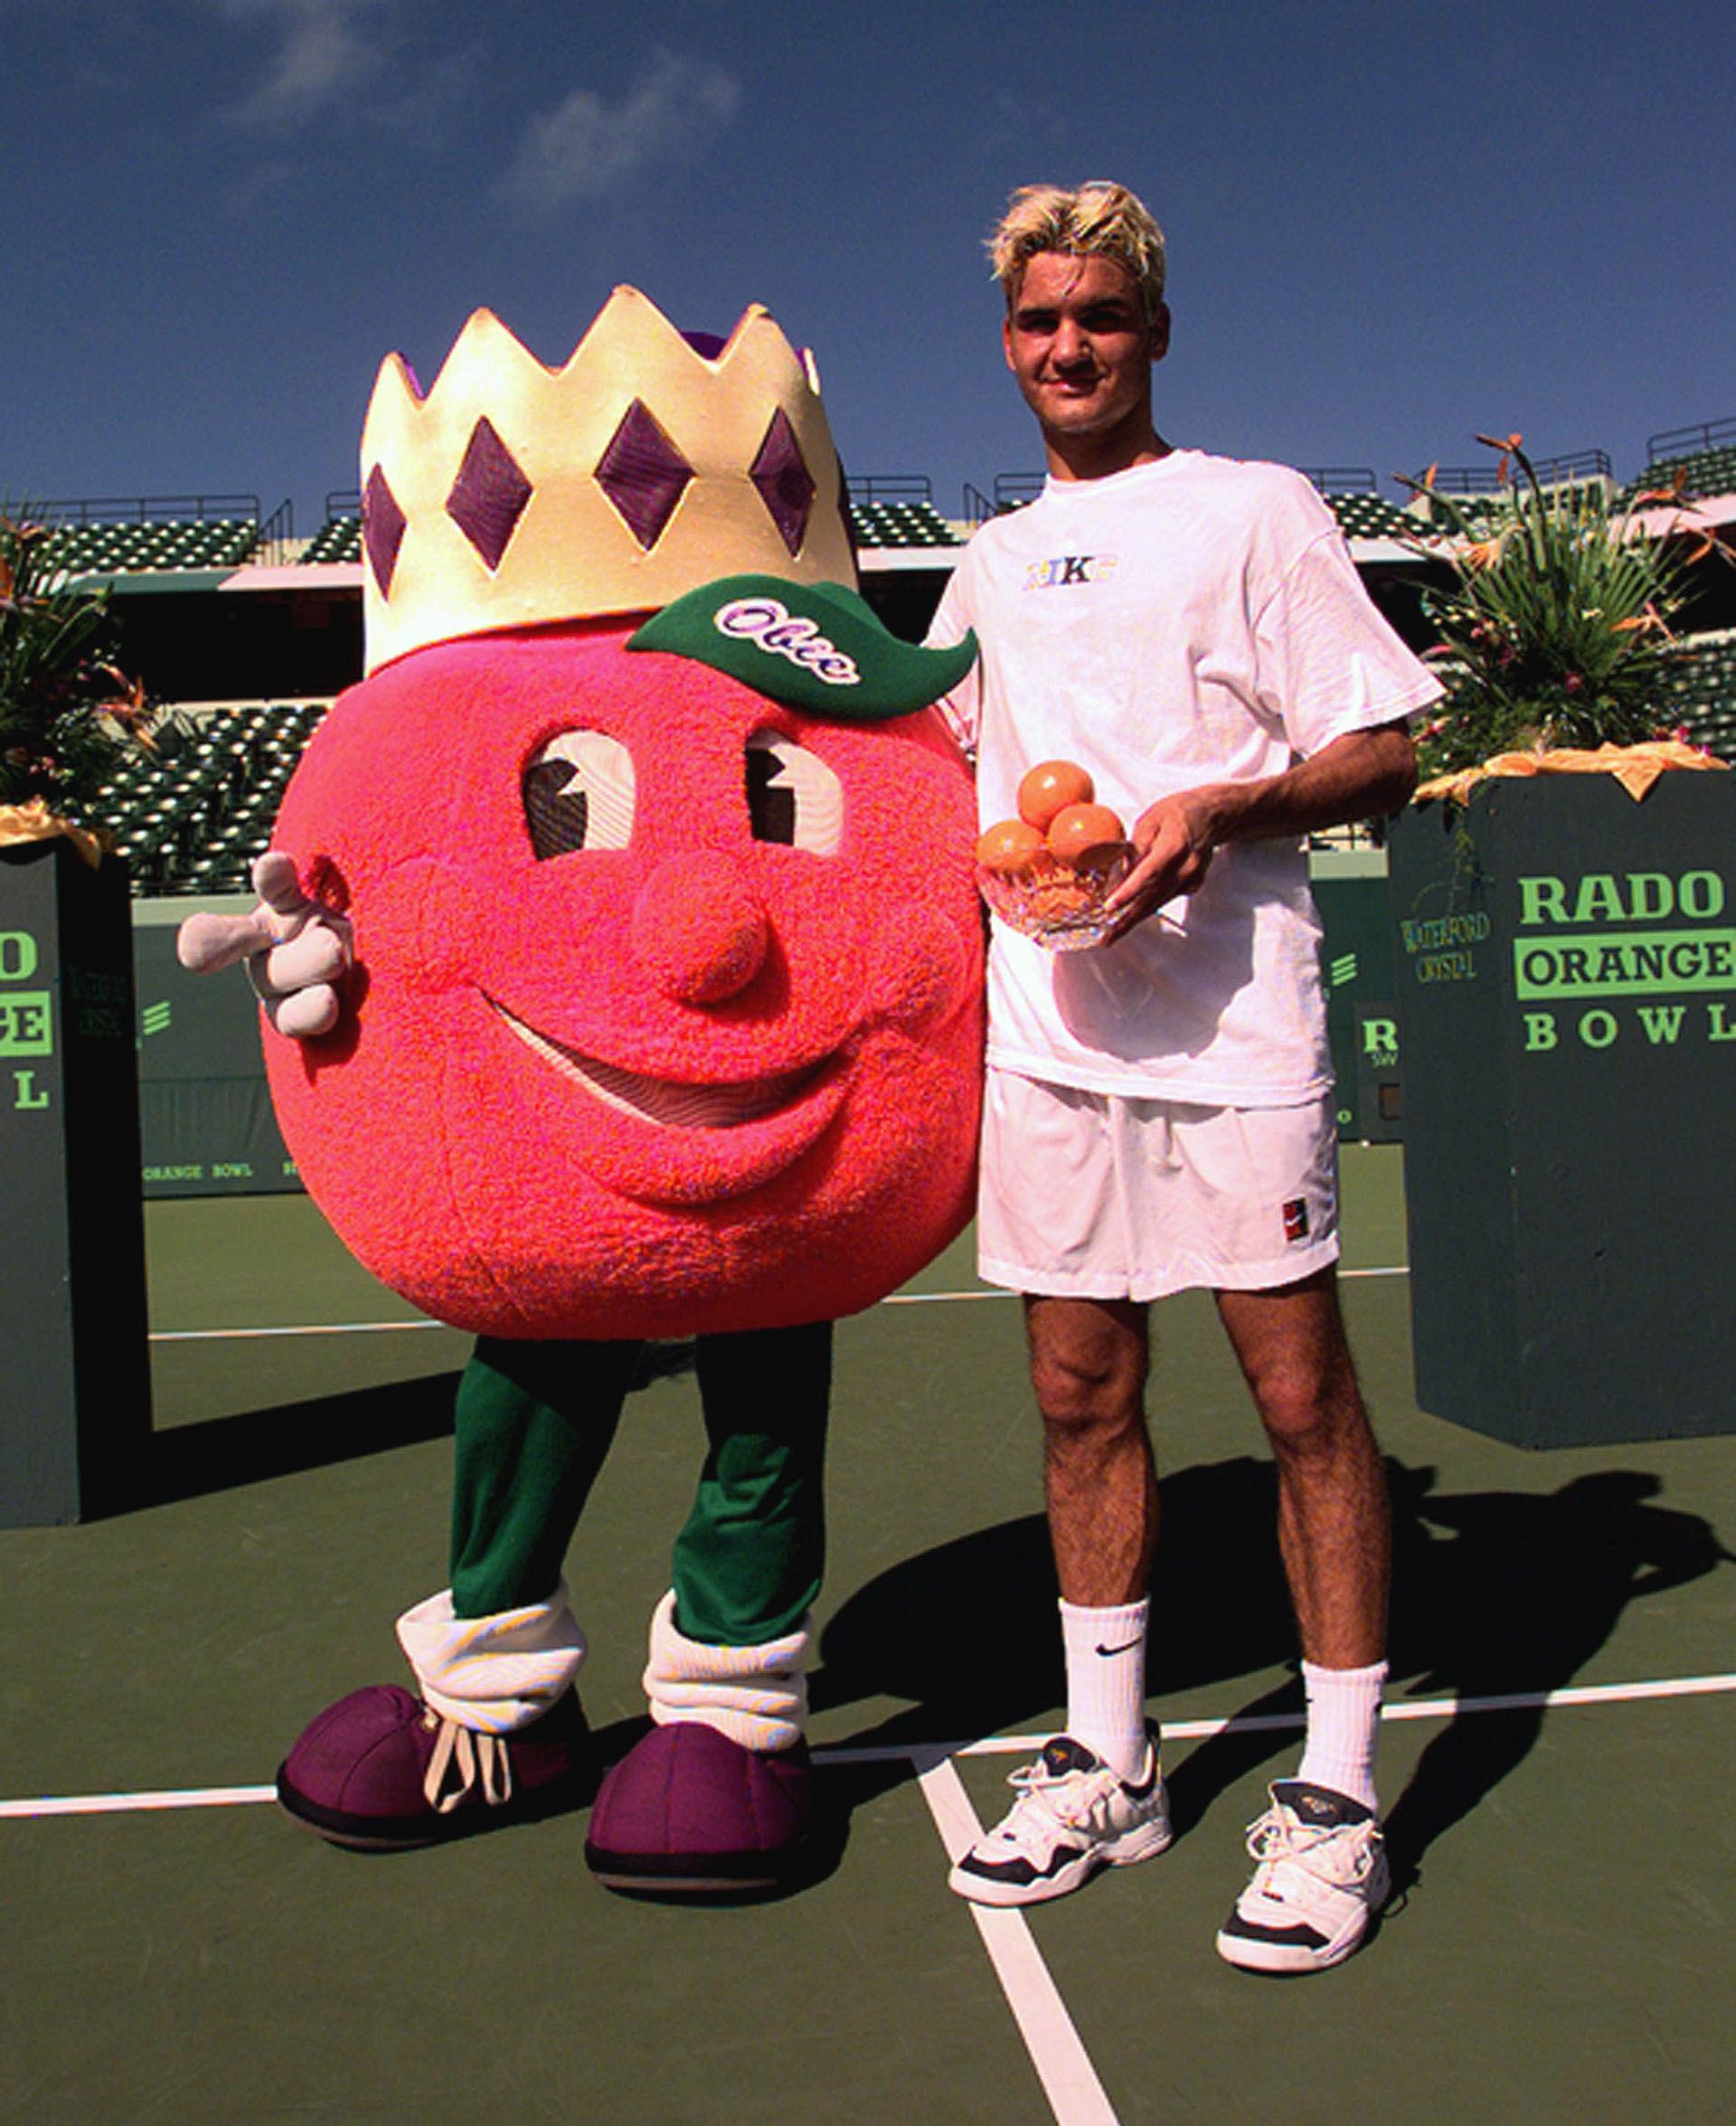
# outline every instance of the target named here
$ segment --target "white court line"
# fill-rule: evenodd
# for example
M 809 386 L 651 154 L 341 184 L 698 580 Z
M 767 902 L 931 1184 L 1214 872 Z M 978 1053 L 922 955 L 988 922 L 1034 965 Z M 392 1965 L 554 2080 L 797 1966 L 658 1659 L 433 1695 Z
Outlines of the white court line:
M 108 1813 L 146 1812 L 258 1804 L 276 1800 L 274 1786 L 227 1787 L 40 1798 L 33 1800 L 0 1801 L 0 1819 L 77 1817 Z
M 1646 1680 L 1602 1686 L 1566 1687 L 1552 1691 L 1392 1701 L 1382 1706 L 1382 1721 L 1448 1719 L 1462 1715 L 1561 1708 L 1736 1693 L 1736 1673 Z M 1299 1708 L 1292 1712 L 1184 1720 L 1163 1719 L 1160 1724 L 1164 1741 L 1208 1739 L 1219 1734 L 1303 1729 L 1305 1713 Z M 945 1753 L 954 1756 L 1035 1755 L 1055 1731 L 1052 1729 L 1034 1734 L 995 1736 L 951 1746 Z M 816 1747 L 815 1760 L 837 1763 L 889 1761 L 917 1756 L 918 1744 Z M 935 1744 L 926 1753 L 940 1751 L 945 1745 Z
M 449 1325 L 425 1318 L 414 1319 L 150 1332 L 150 1343 L 177 1343 L 226 1340 L 250 1340 L 321 1336 L 360 1335 L 396 1331 L 441 1329 Z M 886 1296 L 879 1304 L 896 1305 L 1013 1299 L 1019 1295 L 995 1288 L 926 1292 L 898 1292 Z M 1407 1276 L 1407 1264 L 1339 1270 L 1341 1280 Z
M 1008 1290 L 975 1288 L 967 1290 L 930 1291 L 901 1291 L 887 1296 L 879 1304 L 896 1305 L 982 1300 L 1005 1300 L 1018 1298 L 1018 1294 Z M 1398 1264 L 1357 1268 L 1340 1268 L 1338 1274 L 1341 1280 L 1348 1280 L 1409 1276 L 1408 1264 Z
M 1022 1912 L 967 1904 L 1058 2126 L 1117 2126 L 1117 2117 Z M 957 1861 L 984 1830 L 953 1763 L 947 1758 L 919 1770 L 919 1782 L 950 1864 Z
M 1021 1911 L 970 1904 L 970 1911 L 1059 2126 L 1118 2126 L 1118 2118 Z M 1448 1718 L 1458 1714 L 1609 1704 L 1736 1691 L 1736 1673 L 1599 1687 L 1571 1687 L 1549 1692 L 1405 1701 L 1383 1708 L 1383 1719 Z M 919 1782 L 950 1864 L 957 1861 L 984 1831 L 952 1761 L 944 1759 L 919 1771 Z M 1304 1726 L 1305 1715 L 1296 1713 L 1164 1723 L 1165 1739 Z M 956 1753 L 974 1755 L 1015 1750 L 1027 1754 L 1045 1738 L 991 1738 Z M 873 1753 L 816 1752 L 835 1761 Z
M 1118 2126 L 1118 2121 L 1022 1912 L 967 1905 L 1059 2126 Z M 910 1762 L 949 1862 L 955 1861 L 983 1832 L 952 1759 L 958 1755 L 1031 1754 L 1047 1737 L 989 1737 L 967 1745 L 822 1746 L 814 1752 L 816 1762 L 842 1764 L 902 1760 Z M 1385 1720 L 1446 1719 L 1460 1715 L 1661 1700 L 1736 1692 L 1736 1672 L 1561 1688 L 1553 1691 L 1400 1701 L 1382 1708 Z M 264 1804 L 276 1800 L 273 1787 L 224 1787 L 0 1800 L 0 1819 L 57 1818 Z M 1221 1734 L 1300 1728 L 1305 1719 L 1301 1712 L 1165 1722 L 1165 1738 L 1203 1739 Z
M 977 1300 L 1006 1300 L 1019 1296 L 1010 1290 L 999 1289 L 974 1289 L 962 1290 L 897 1292 L 886 1296 L 880 1303 L 885 1305 L 916 1304 Z
M 216 1340 L 249 1340 L 320 1336 L 358 1335 L 408 1330 L 445 1329 L 447 1324 L 428 1318 L 274 1327 L 150 1332 L 150 1343 L 175 1343 Z
M 1396 1701 L 1382 1707 L 1383 1720 L 1448 1719 L 1459 1715 L 1581 1706 L 1736 1693 L 1736 1673 L 1646 1680 L 1603 1686 L 1567 1687 L 1553 1691 Z M 152 1791 L 0 1800 L 0 1819 L 254 1804 L 274 1799 L 274 1788 L 260 1786 Z M 1034 1734 L 995 1736 L 967 1743 L 874 1745 L 817 1745 L 812 1753 L 817 1763 L 845 1764 L 908 1761 L 920 1768 L 943 1758 L 1037 1753 L 1054 1731 Z M 1161 1722 L 1165 1740 L 1206 1739 L 1219 1734 L 1300 1729 L 1306 1721 L 1300 1709 L 1294 1712 Z

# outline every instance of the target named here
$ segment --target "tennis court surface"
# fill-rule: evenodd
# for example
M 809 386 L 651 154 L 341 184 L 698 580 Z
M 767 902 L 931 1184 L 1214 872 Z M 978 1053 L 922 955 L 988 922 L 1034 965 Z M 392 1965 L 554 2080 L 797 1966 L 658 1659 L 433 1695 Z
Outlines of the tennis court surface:
M 612 1897 L 584 1869 L 582 1814 L 390 1857 L 341 1853 L 293 1825 L 264 1798 L 282 1752 L 312 1713 L 360 1683 L 404 1679 L 391 1621 L 444 1577 L 451 1391 L 466 1340 L 418 1321 L 349 1262 L 301 1197 L 151 1205 L 156 1502 L 90 1526 L 0 1533 L 9 1626 L 0 1645 L 0 2117 L 37 2121 L 1723 2121 L 1736 2116 L 1736 1820 L 1728 1800 L 1736 1715 L 1736 1438 L 1528 1455 L 1418 1413 L 1410 1380 L 1400 1153 L 1353 1148 L 1346 1155 L 1346 1310 L 1393 1481 L 1398 1534 L 1393 1678 L 1380 1772 L 1400 1895 L 1367 1949 L 1335 1974 L 1260 1981 L 1221 1964 L 1212 1937 L 1248 1869 L 1241 1835 L 1294 1758 L 1300 1708 L 1259 1430 L 1207 1303 L 1192 1296 L 1160 1308 L 1154 1411 L 1167 1517 L 1150 1676 L 1180 1833 L 1170 1853 L 1027 1914 L 977 1914 L 946 1890 L 947 1849 L 1002 1811 L 1005 1776 L 1059 1720 L 1061 1677 L 1017 1305 L 977 1287 L 964 1243 L 902 1295 L 840 1328 L 831 1480 L 832 1553 L 813 1683 L 814 1732 L 832 1834 L 798 1893 L 755 1905 L 686 1908 Z M 568 1568 L 592 1651 L 582 1696 L 611 1755 L 637 1734 L 646 1630 L 703 1450 L 693 1380 L 674 1346 L 630 1407 Z

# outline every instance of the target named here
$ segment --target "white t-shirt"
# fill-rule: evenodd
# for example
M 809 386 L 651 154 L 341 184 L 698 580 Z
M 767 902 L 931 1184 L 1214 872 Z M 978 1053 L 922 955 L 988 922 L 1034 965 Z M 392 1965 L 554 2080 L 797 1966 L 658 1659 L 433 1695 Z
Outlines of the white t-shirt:
M 943 706 L 961 743 L 976 754 L 980 823 L 1014 817 L 1019 781 L 1029 766 L 1055 757 L 1079 761 L 1128 827 L 1154 800 L 1211 781 L 1269 778 L 1347 732 L 1393 721 L 1439 695 L 1442 688 L 1376 611 L 1357 577 L 1335 519 L 1307 480 L 1288 468 L 1184 450 L 1094 482 L 1049 481 L 1035 504 L 986 524 L 963 553 L 928 635 L 931 645 L 951 644 L 974 627 L 983 652 L 974 673 Z M 1319 934 L 1301 837 L 1235 843 L 1218 850 L 1200 892 L 1177 898 L 1113 946 L 1054 954 L 995 923 L 989 966 L 989 1061 L 1033 1077 L 1103 1091 L 1217 1105 L 1279 1107 L 1315 1100 L 1332 1084 L 1316 956 Z

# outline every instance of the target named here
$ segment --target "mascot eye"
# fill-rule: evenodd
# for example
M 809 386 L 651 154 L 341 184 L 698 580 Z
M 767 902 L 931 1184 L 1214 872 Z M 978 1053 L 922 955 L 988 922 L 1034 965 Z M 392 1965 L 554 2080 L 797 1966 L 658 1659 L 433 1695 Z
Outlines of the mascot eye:
M 746 752 L 746 789 L 754 838 L 790 846 L 821 855 L 835 854 L 843 832 L 843 789 L 835 774 L 818 756 L 775 731 L 762 730 L 748 739 Z
M 572 731 L 555 737 L 534 757 L 523 777 L 523 799 L 533 846 L 539 861 L 586 848 L 623 848 L 630 840 L 634 817 L 636 779 L 631 755 L 618 740 L 596 731 Z

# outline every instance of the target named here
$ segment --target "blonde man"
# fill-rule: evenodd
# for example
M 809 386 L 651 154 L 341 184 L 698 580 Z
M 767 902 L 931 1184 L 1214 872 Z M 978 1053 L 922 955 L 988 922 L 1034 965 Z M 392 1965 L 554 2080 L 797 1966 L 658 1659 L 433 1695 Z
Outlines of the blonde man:
M 1163 236 L 1150 213 L 1122 185 L 1019 191 L 988 247 L 1005 298 L 1005 357 L 1042 431 L 1049 478 L 1034 505 L 986 524 L 964 554 L 929 636 L 942 645 L 975 628 L 984 652 L 975 677 L 948 704 L 958 737 L 976 757 L 982 821 L 1009 817 L 1025 769 L 1057 756 L 1080 761 L 1132 829 L 1138 859 L 1113 899 L 1121 918 L 1112 941 L 1095 950 L 1053 955 L 997 924 L 991 954 L 989 1065 L 978 1233 L 983 1275 L 1024 1294 L 1067 1662 L 1068 1729 L 1013 1780 L 1019 1800 L 952 1872 L 954 1889 L 985 1904 L 1020 1904 L 1068 1892 L 1099 1870 L 1160 1853 L 1171 1836 L 1155 1734 L 1143 1715 L 1148 1581 L 1156 1536 L 1156 1485 L 1144 1410 L 1150 1300 L 1186 1287 L 1212 1289 L 1278 1462 L 1280 1545 L 1299 1629 L 1309 1709 L 1305 1754 L 1249 1837 L 1258 1869 L 1217 1937 L 1221 1953 L 1244 1968 L 1299 1972 L 1330 1967 L 1355 1950 L 1389 1888 L 1372 1767 L 1384 1667 L 1389 1528 L 1382 1467 L 1362 1403 L 1336 1299 L 1335 1133 L 1305 848 L 1308 832 L 1397 808 L 1415 778 L 1407 716 L 1440 692 L 1367 600 L 1331 515 L 1299 474 L 1170 447 L 1153 424 L 1152 370 L 1169 346 Z

